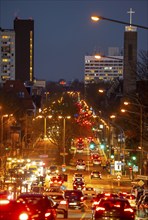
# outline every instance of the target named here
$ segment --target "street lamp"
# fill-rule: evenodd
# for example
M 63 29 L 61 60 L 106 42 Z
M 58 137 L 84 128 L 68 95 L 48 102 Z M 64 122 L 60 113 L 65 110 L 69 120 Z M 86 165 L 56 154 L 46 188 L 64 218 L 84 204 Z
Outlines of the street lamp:
M 126 22 L 113 19 L 107 18 L 100 16 L 91 16 L 91 19 L 96 22 L 100 21 L 101 20 L 105 20 L 117 23 L 126 25 L 130 25 L 131 27 L 131 23 Z M 148 30 L 148 27 L 136 24 L 133 24 L 132 22 L 132 26 L 133 26 L 144 29 Z
M 52 118 L 52 115 L 46 115 L 48 116 L 41 115 L 39 115 L 35 118 L 44 118 L 44 139 L 47 139 L 47 118 Z
M 63 154 L 62 152 L 63 158 L 63 165 L 65 165 L 65 159 L 66 153 L 65 140 L 65 135 L 66 123 L 66 119 L 70 119 L 72 117 L 70 116 L 64 116 L 66 117 L 62 116 L 58 116 L 59 119 L 63 119 Z

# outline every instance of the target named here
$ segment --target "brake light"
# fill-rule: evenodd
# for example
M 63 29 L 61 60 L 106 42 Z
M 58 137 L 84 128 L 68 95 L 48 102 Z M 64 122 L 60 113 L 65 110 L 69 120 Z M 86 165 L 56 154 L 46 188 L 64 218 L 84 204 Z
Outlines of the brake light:
M 67 202 L 63 200 L 59 202 L 61 203 L 60 204 L 64 205 L 68 203 Z
M 130 208 L 126 208 L 125 207 L 124 212 L 129 212 L 133 213 L 134 211 L 134 210 Z
M 20 213 L 19 220 L 28 220 L 29 218 L 28 214 L 26 213 L 22 213 L 21 215 Z
M 0 205 L 5 205 L 10 203 L 10 201 L 8 200 L 0 200 Z
M 103 207 L 98 207 L 97 206 L 96 211 L 104 211 L 106 209 Z

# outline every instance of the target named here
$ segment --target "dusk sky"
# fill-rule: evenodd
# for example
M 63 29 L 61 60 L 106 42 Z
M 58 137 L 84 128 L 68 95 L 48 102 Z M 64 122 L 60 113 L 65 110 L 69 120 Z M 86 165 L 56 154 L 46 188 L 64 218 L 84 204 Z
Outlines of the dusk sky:
M 22 19 L 27 19 L 32 18 L 34 21 L 35 43 L 35 56 L 34 61 L 35 69 L 34 73 L 36 78 L 40 80 L 57 81 L 62 78 L 68 81 L 71 81 L 75 79 L 84 80 L 84 59 L 85 55 L 93 55 L 100 52 L 106 55 L 109 47 L 118 47 L 123 50 L 124 36 L 124 31 L 125 25 L 103 20 L 99 22 L 95 23 L 91 21 L 90 17 L 95 14 L 96 15 L 112 19 L 119 20 L 126 22 L 130 22 L 130 17 L 127 12 L 132 8 L 135 13 L 133 14 L 132 19 L 133 23 L 136 24 L 148 27 L 148 0 L 101 0 L 52 0 L 0 0 L 0 27 L 4 29 L 13 29 L 13 21 L 16 16 Z M 138 50 L 148 50 L 148 30 L 138 28 Z

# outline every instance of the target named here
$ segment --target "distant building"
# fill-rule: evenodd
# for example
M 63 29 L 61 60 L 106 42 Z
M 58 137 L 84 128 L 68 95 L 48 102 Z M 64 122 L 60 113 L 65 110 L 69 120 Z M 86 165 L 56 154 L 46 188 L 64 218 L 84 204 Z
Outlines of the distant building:
M 19 80 L 22 82 L 33 82 L 34 78 L 34 22 L 32 19 L 24 20 L 17 18 L 15 18 L 14 23 L 14 29 L 11 30 L 5 29 L 0 28 L 0 84 L 4 84 L 7 80 Z
M 16 53 L 15 62 L 15 76 L 16 80 L 19 80 L 23 82 L 28 81 L 33 81 L 34 79 L 34 22 L 32 19 L 24 20 L 17 18 L 16 17 L 14 21 L 15 41 L 15 55 Z
M 95 83 L 100 80 L 107 81 L 111 81 L 118 78 L 118 79 L 122 79 L 123 77 L 123 56 L 103 56 L 100 58 L 99 59 L 94 56 L 85 56 L 85 74 L 84 83 L 86 84 Z
M 15 80 L 15 34 L 14 30 L 4 29 L 0 29 L 0 83 L 2 83 L 2 84 L 7 80 Z

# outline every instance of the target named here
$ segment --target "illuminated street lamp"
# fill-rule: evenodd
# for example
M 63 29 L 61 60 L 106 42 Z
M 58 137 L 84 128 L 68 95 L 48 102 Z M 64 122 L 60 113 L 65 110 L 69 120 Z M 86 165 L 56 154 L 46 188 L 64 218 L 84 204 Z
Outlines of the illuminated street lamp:
M 64 116 L 66 117 L 62 116 L 58 116 L 59 119 L 63 119 L 63 154 L 62 152 L 63 158 L 63 165 L 65 165 L 65 159 L 66 153 L 65 140 L 65 135 L 66 123 L 66 119 L 70 119 L 72 117 L 70 116 Z
M 91 16 L 91 20 L 95 21 L 96 22 L 100 21 L 101 20 L 105 20 L 117 23 L 127 25 L 131 25 L 131 23 L 126 22 L 113 19 L 107 18 L 100 16 Z M 144 29 L 148 30 L 148 27 L 136 24 L 132 24 L 132 26 L 136 26 L 135 27 Z
M 43 115 L 39 115 L 35 118 L 44 118 L 44 139 L 47 139 L 47 118 L 50 118 L 51 120 L 52 116 L 53 115 L 49 115 L 45 116 Z

